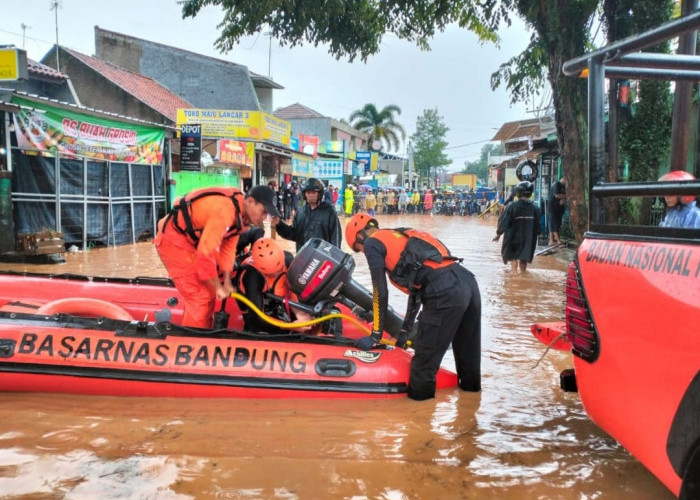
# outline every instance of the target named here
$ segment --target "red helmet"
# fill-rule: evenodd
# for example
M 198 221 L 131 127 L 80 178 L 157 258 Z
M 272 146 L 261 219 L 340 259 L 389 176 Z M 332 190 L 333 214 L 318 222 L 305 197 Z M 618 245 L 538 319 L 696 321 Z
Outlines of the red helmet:
M 254 267 L 267 276 L 275 276 L 284 271 L 285 258 L 283 250 L 275 240 L 270 238 L 261 238 L 254 243 L 251 250 L 251 256 L 254 263 Z
M 374 224 L 374 227 L 378 227 L 378 221 L 365 213 L 357 213 L 349 220 L 345 228 L 345 235 L 347 244 L 356 252 L 359 252 L 355 247 L 358 234 L 364 231 L 369 224 Z M 362 239 L 360 242 L 364 241 L 364 234 Z
M 686 171 L 682 170 L 675 170 L 667 173 L 660 177 L 658 181 L 676 181 L 695 180 L 695 177 L 690 173 Z M 696 199 L 693 195 L 680 197 L 681 203 L 686 204 L 690 203 Z

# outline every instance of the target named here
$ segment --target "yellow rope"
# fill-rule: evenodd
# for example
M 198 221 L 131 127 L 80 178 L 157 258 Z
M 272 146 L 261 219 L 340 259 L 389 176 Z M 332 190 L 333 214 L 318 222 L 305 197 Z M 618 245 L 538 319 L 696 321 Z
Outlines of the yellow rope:
M 371 334 L 371 330 L 367 328 L 364 324 L 352 316 L 341 313 L 331 313 L 315 319 L 306 321 L 288 322 L 282 321 L 275 318 L 271 317 L 262 311 L 245 296 L 237 292 L 232 292 L 231 297 L 241 301 L 253 311 L 262 319 L 268 323 L 283 329 L 293 329 L 321 323 L 330 319 L 339 318 L 345 319 L 353 323 L 368 335 Z M 395 340 L 381 339 L 381 344 L 391 345 L 395 345 Z M 407 346 L 411 345 L 411 341 L 407 341 Z

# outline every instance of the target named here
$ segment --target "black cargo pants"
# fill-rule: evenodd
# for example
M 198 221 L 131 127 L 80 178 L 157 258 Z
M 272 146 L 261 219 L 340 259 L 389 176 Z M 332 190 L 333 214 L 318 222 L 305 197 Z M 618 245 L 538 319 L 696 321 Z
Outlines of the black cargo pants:
M 415 352 L 411 365 L 408 395 L 411 399 L 421 400 L 433 398 L 435 394 L 436 375 L 446 352 L 451 342 L 459 381 L 459 386 L 462 390 L 476 392 L 481 391 L 481 301 L 479 288 L 474 275 L 460 264 L 453 265 L 432 271 L 427 278 L 421 294 L 422 309 L 418 319 L 418 335 L 414 343 Z

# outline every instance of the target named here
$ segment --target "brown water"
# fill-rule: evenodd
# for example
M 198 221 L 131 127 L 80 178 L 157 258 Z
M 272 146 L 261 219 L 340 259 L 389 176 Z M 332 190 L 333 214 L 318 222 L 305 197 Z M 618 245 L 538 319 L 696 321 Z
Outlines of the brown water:
M 611 499 L 666 500 L 674 497 L 647 470 L 588 419 L 576 394 L 564 394 L 558 387 L 558 372 L 572 365 L 568 354 L 552 351 L 535 367 L 545 348 L 529 332 L 530 323 L 562 319 L 566 255 L 537 257 L 525 275 L 513 275 L 500 259 L 500 244 L 492 242 L 495 220 L 439 216 L 386 216 L 379 221 L 386 226 L 407 226 L 429 230 L 444 241 L 478 277 L 483 299 L 483 392 L 478 395 L 453 390 L 441 391 L 433 401 L 417 402 L 406 399 L 381 401 L 203 400 L 124 398 L 0 393 L 0 498 L 21 499 L 438 499 Z M 66 254 L 67 263 L 53 266 L 0 264 L 2 269 L 112 276 L 165 276 L 150 242 L 136 245 Z M 363 256 L 356 256 L 355 280 L 369 286 L 369 276 Z M 390 303 L 400 312 L 406 306 L 403 295 L 393 294 Z M 454 370 L 450 352 L 443 363 Z

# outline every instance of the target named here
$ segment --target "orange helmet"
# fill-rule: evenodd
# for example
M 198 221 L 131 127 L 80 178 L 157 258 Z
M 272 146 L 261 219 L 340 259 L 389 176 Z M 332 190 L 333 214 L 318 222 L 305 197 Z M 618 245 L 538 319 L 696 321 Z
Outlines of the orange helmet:
M 251 250 L 251 256 L 254 263 L 254 267 L 267 276 L 274 276 L 284 271 L 285 259 L 283 250 L 275 240 L 270 238 L 261 238 L 254 243 Z
M 357 213 L 349 220 L 345 228 L 345 235 L 347 244 L 356 252 L 359 252 L 354 245 L 358 242 L 357 240 L 358 234 L 363 233 L 369 224 L 373 224 L 375 228 L 379 226 L 377 220 L 364 213 Z M 360 242 L 364 241 L 364 233 Z
M 660 177 L 658 181 L 674 181 L 695 180 L 695 177 L 690 173 L 686 171 L 680 170 L 675 170 L 667 173 Z M 690 203 L 696 199 L 693 195 L 680 197 L 679 196 L 681 203 L 686 204 Z

